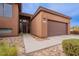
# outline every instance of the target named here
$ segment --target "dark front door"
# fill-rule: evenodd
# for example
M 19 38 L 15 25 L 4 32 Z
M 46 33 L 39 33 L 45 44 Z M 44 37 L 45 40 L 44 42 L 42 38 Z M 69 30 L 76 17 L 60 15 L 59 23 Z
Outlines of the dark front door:
M 23 29 L 22 27 L 23 30 L 23 33 L 26 33 L 26 22 L 23 22 L 22 25 Z
M 67 24 L 65 23 L 58 22 L 54 21 L 50 21 L 49 19 L 48 24 L 48 36 L 52 36 L 59 35 L 66 35 L 67 33 L 67 26 L 66 28 Z
M 24 19 L 21 19 L 20 24 L 20 32 L 24 33 L 28 33 L 28 24 L 29 26 L 28 20 Z

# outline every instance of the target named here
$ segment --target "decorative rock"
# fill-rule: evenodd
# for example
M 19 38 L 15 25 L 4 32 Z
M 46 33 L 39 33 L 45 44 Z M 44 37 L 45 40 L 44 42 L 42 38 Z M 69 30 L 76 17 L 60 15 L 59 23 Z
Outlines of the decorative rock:
M 37 51 L 30 53 L 29 52 L 29 57 L 30 55 L 33 56 L 41 56 L 39 55 L 44 56 L 65 56 L 65 55 L 62 50 L 61 44 L 59 44 L 48 48 Z
M 25 51 L 24 44 L 22 38 L 22 36 L 18 36 L 16 37 L 8 37 L 0 38 L 1 39 L 3 40 L 1 41 L 6 41 L 10 44 L 8 45 L 11 46 L 15 45 L 17 48 L 17 54 L 20 55 L 24 55 Z

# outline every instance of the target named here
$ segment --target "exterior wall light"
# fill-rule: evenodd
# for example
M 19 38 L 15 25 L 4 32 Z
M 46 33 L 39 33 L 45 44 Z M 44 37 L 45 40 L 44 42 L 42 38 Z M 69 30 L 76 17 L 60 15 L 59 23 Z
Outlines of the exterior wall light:
M 43 23 L 46 23 L 48 21 L 44 20 L 43 19 Z

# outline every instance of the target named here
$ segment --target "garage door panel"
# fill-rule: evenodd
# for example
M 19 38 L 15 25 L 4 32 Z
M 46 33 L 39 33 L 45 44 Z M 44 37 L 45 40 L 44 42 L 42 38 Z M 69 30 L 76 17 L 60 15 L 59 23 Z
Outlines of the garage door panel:
M 61 35 L 67 34 L 66 33 L 66 23 L 62 23 L 53 21 L 48 21 L 48 36 Z

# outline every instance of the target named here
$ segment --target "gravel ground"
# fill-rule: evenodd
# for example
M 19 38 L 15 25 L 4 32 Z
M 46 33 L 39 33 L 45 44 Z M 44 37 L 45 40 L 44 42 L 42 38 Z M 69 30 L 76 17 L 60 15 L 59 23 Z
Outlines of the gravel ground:
M 59 38 L 59 37 L 49 37 L 48 39 L 50 40 L 44 40 L 44 41 L 40 41 L 40 38 L 39 41 L 35 39 L 39 39 L 34 37 L 33 38 L 27 35 L 24 35 L 24 37 L 21 35 L 16 37 L 3 37 L 3 38 L 0 38 L 0 43 L 1 41 L 7 41 L 10 45 L 14 45 L 15 43 L 16 47 L 17 47 L 17 53 L 18 53 L 18 56 L 65 56 L 64 52 L 63 52 L 62 45 L 61 44 L 52 45 L 53 46 L 46 47 L 38 50 L 36 50 L 29 53 L 27 53 L 27 49 L 29 46 L 28 44 L 32 44 L 32 46 L 30 45 L 31 48 L 34 49 L 34 46 L 36 48 L 36 45 L 34 45 L 36 43 L 38 44 L 38 43 L 41 44 L 41 42 L 42 42 L 43 45 L 46 42 L 47 43 L 47 42 L 51 42 L 52 39 L 52 43 L 54 42 L 54 43 L 59 42 L 60 43 L 63 40 L 63 37 L 64 39 L 66 38 L 67 40 L 68 38 L 79 38 L 79 35 L 69 35 L 69 36 L 62 36 Z M 60 39 L 56 41 L 56 39 Z M 26 46 L 25 46 L 25 43 L 26 43 Z M 25 38 L 24 40 L 23 38 Z M 33 44 L 33 42 L 35 43 Z M 56 41 L 56 42 L 53 41 Z M 31 38 L 32 38 L 32 39 Z M 62 39 L 61 39 L 62 38 Z M 60 41 L 60 42 L 59 41 Z M 32 42 L 32 43 L 31 43 Z M 47 45 L 46 45 L 47 46 Z M 38 47 L 39 47 L 39 46 Z
M 17 49 L 17 54 L 20 56 L 25 55 L 25 49 L 23 41 L 22 36 L 19 36 L 15 37 L 6 37 L 0 38 L 0 41 L 7 41 L 11 47 L 11 45 L 16 45 Z
M 53 36 L 46 38 L 41 38 L 43 39 L 35 37 L 29 34 L 24 34 L 23 37 L 25 48 L 26 53 L 28 53 L 39 50 L 52 46 L 54 46 L 62 43 L 62 41 L 67 39 L 74 38 L 79 38 L 79 35 L 63 35 L 57 36 Z
M 59 44 L 54 46 L 53 46 L 43 49 L 33 52 L 27 54 L 25 55 L 32 56 L 65 56 L 65 55 L 62 48 L 61 44 Z
M 19 36 L 15 37 L 6 37 L 0 38 L 0 41 L 7 41 L 10 45 L 10 46 L 15 44 L 17 48 L 18 57 L 19 56 L 64 56 L 65 54 L 63 52 L 61 44 L 60 44 L 53 46 L 47 48 L 41 49 L 37 51 L 32 52 L 27 54 L 25 51 L 25 48 L 23 40 L 23 36 Z

